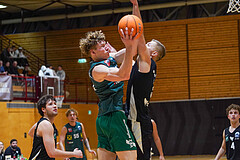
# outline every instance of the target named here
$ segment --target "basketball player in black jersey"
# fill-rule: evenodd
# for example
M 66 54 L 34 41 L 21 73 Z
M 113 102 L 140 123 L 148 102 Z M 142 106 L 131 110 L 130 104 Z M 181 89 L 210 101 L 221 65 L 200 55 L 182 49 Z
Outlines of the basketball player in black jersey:
M 151 117 L 149 115 L 149 111 L 148 107 L 150 99 L 152 93 L 153 85 L 156 75 L 156 61 L 158 61 L 165 56 L 165 48 L 163 44 L 156 40 L 152 40 L 146 44 L 145 38 L 143 33 L 139 38 L 138 49 L 138 56 L 136 61 L 132 68 L 130 78 L 128 82 L 127 91 L 127 95 L 125 111 L 127 116 L 130 121 L 129 126 L 132 130 L 136 140 L 137 144 L 137 160 L 149 160 L 151 156 L 150 152 L 151 148 L 151 144 L 153 128 L 151 121 Z M 133 15 L 135 15 L 141 19 L 140 11 L 138 5 L 138 0 L 130 0 L 133 5 Z
M 226 112 L 227 116 L 230 121 L 230 126 L 223 131 L 223 138 L 222 145 L 218 152 L 217 157 L 216 155 L 215 160 L 219 160 L 226 152 L 227 159 L 230 160 L 240 160 L 240 125 L 239 121 L 240 115 L 240 106 L 235 104 L 231 104 L 226 110 Z
M 37 123 L 35 129 L 34 133 L 33 146 L 31 154 L 29 160 L 53 160 L 56 158 L 62 158 L 73 157 L 82 158 L 83 156 L 81 150 L 76 149 L 72 152 L 68 152 L 60 150 L 55 148 L 54 135 L 54 129 L 53 125 L 54 119 L 58 113 L 58 109 L 56 105 L 56 101 L 52 95 L 46 95 L 42 97 L 41 97 L 37 104 L 38 110 L 38 111 L 42 117 Z

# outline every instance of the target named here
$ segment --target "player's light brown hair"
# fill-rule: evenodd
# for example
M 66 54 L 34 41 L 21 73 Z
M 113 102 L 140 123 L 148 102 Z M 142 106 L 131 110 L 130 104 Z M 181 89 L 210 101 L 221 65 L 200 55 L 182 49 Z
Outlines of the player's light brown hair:
M 157 43 L 157 45 L 155 49 L 159 54 L 159 58 L 155 61 L 158 61 L 162 59 L 166 54 L 166 49 L 164 45 L 160 42 L 158 40 L 152 39 L 153 42 Z
M 239 114 L 240 112 L 240 106 L 236 104 L 232 104 L 228 106 L 226 110 L 226 115 L 228 116 L 230 110 L 233 109 L 238 110 Z
M 76 110 L 72 108 L 68 109 L 65 113 L 66 117 L 68 117 L 68 115 L 72 112 L 73 112 L 77 115 L 75 116 L 78 116 L 78 114 L 77 110 Z
M 104 33 L 100 30 L 101 31 L 91 31 L 86 33 L 86 38 L 81 38 L 79 43 L 79 47 L 81 51 L 81 52 L 83 55 L 87 55 L 90 56 L 89 54 L 91 49 L 95 49 L 97 44 L 101 41 L 105 41 L 105 37 Z

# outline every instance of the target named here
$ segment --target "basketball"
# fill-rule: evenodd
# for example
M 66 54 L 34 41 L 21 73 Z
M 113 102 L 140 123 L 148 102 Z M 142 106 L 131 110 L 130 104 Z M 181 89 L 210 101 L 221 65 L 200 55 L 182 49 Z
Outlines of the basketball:
M 130 35 L 132 27 L 134 30 L 132 36 L 134 37 L 137 33 L 139 34 L 135 37 L 136 39 L 140 37 L 143 32 L 143 24 L 141 20 L 137 16 L 133 15 L 127 15 L 123 17 L 122 17 L 119 22 L 118 25 L 118 31 L 121 37 L 123 37 L 122 33 L 121 33 L 120 29 L 122 29 L 125 34 L 125 30 L 127 26 L 128 30 L 128 35 Z

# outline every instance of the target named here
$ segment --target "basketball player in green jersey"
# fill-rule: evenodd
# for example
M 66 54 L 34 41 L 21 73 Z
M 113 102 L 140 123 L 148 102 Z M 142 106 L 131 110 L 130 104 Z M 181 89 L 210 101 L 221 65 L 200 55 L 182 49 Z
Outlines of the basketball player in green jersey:
M 128 80 L 131 72 L 133 56 L 135 56 L 137 52 L 138 39 L 134 39 L 132 35 L 134 29 L 130 29 L 130 36 L 126 34 L 128 33 L 128 29 L 126 29 L 125 35 L 121 29 L 123 37 L 121 39 L 124 44 L 126 48 L 126 52 L 123 58 L 119 58 L 119 56 L 121 51 L 112 53 L 110 45 L 105 41 L 105 36 L 102 31 L 88 32 L 85 38 L 80 39 L 80 48 L 82 53 L 91 57 L 92 61 L 90 64 L 89 76 L 93 84 L 94 89 L 99 98 L 100 101 L 98 105 L 99 107 L 99 111 L 98 116 L 96 122 L 96 126 L 98 137 L 98 160 L 114 160 L 117 154 L 121 160 L 134 160 L 137 158 L 136 149 L 136 145 L 133 136 L 126 123 L 127 119 L 123 111 L 123 80 Z M 122 63 L 118 69 L 117 63 L 121 63 Z
M 60 148 L 61 150 L 72 151 L 76 148 L 77 148 L 82 151 L 83 155 L 83 158 L 77 158 L 73 157 L 69 159 L 71 160 L 85 160 L 87 159 L 84 151 L 83 142 L 89 152 L 96 156 L 96 154 L 94 150 L 91 150 L 86 134 L 84 128 L 83 124 L 77 121 L 78 112 L 74 109 L 68 109 L 66 112 L 66 117 L 68 118 L 69 122 L 62 128 L 60 138 Z M 64 147 L 64 142 L 65 144 L 65 150 Z M 66 159 L 68 159 L 67 157 Z

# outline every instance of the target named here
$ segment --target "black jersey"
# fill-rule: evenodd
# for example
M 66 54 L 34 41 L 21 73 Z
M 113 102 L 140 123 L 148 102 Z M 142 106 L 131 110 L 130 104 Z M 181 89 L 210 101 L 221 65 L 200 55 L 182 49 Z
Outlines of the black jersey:
M 148 107 L 152 92 L 153 88 L 153 84 L 156 77 L 156 64 L 152 59 L 151 61 L 151 67 L 149 72 L 147 73 L 143 73 L 139 72 L 138 65 L 139 64 L 135 63 L 132 69 L 129 81 L 128 80 L 127 93 L 127 97 L 126 101 L 125 112 L 131 122 L 128 123 L 129 128 L 131 128 L 137 143 L 137 159 L 140 160 L 146 160 L 150 159 L 151 144 L 152 134 L 152 127 L 151 118 L 149 115 L 149 109 Z
M 231 133 L 229 130 L 229 128 L 226 128 L 225 131 L 226 149 L 226 155 L 228 160 L 240 160 L 240 126 L 239 126 Z
M 151 67 L 149 72 L 147 73 L 143 73 L 139 72 L 137 61 L 134 65 L 131 72 L 130 78 L 128 82 L 127 90 L 127 94 L 126 105 L 125 110 L 126 114 L 130 120 L 135 120 L 139 122 L 145 119 L 149 119 L 149 109 L 148 107 L 152 92 L 153 88 L 153 84 L 156 76 L 156 64 L 151 58 Z
M 45 118 L 41 118 L 38 122 L 36 127 L 35 129 L 33 143 L 32 151 L 30 156 L 29 160 L 55 160 L 55 158 L 50 158 L 47 153 L 43 142 L 43 138 L 36 135 L 37 131 L 37 129 L 39 125 L 43 120 L 47 120 L 47 121 L 49 120 Z M 57 135 L 57 130 L 54 124 L 53 123 L 54 133 L 54 139 Z M 55 142 L 56 144 L 56 140 L 55 138 Z

